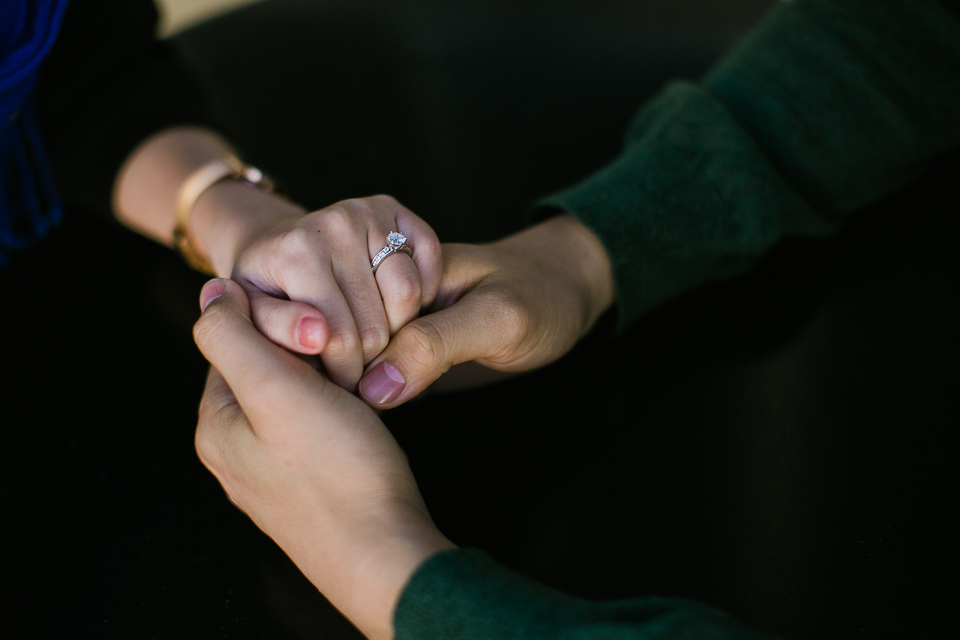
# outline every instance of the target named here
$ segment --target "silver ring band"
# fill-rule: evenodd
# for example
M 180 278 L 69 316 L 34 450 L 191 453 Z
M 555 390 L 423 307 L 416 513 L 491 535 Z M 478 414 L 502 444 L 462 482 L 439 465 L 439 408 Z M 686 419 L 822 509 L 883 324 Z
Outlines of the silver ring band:
M 376 254 L 371 262 L 371 270 L 375 274 L 381 263 L 388 257 L 398 252 L 403 252 L 412 257 L 413 253 L 412 249 L 406 245 L 407 238 L 400 233 L 396 232 L 392 232 L 386 237 L 387 245 Z

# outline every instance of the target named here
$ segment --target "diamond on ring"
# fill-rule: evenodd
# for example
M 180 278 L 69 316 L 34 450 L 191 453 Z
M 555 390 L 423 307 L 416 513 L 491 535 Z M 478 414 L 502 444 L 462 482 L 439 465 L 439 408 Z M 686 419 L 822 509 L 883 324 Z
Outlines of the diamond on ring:
M 371 262 L 371 270 L 375 273 L 381 262 L 387 257 L 397 252 L 404 252 L 412 257 L 412 251 L 410 247 L 406 245 L 407 238 L 401 233 L 393 231 L 387 235 L 386 239 L 388 244 L 375 255 Z

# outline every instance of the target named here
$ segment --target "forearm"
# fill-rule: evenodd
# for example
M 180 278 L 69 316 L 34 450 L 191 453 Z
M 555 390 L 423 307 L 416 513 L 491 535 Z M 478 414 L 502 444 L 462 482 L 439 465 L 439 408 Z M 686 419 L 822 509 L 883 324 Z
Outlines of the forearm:
M 178 195 L 185 181 L 198 169 L 208 163 L 237 153 L 231 144 L 212 130 L 196 127 L 176 127 L 161 132 L 149 138 L 133 151 L 118 173 L 115 185 L 113 203 L 114 213 L 120 222 L 135 231 L 167 246 L 172 246 L 174 229 L 176 225 Z M 281 217 L 302 215 L 303 209 L 278 197 L 237 181 L 225 180 L 206 190 L 191 209 L 187 218 L 187 233 L 197 250 L 210 257 L 219 276 L 229 276 L 239 246 L 262 226 Z
M 704 640 L 762 640 L 767 637 L 748 630 L 724 613 L 693 602 L 652 597 L 606 602 L 590 602 L 552 590 L 510 572 L 479 551 L 472 549 L 460 549 L 434 555 L 417 570 L 401 596 L 394 619 L 396 640 L 547 640 L 559 638 L 574 640 L 670 640 L 678 638 L 696 638 Z
M 836 221 L 886 196 L 917 177 L 931 159 L 960 144 L 960 21 L 943 8 L 958 5 L 927 0 L 798 0 L 790 5 L 782 4 L 704 79 L 703 85 L 747 135 L 786 184 L 825 218 Z
M 223 137 L 207 129 L 182 127 L 166 130 L 151 137 L 133 151 L 118 174 L 113 199 L 114 214 L 126 227 L 168 246 L 173 245 L 173 232 L 176 222 L 176 207 L 179 190 L 188 177 L 205 164 L 236 152 Z
M 798 0 L 779 4 L 757 31 L 724 59 L 702 84 L 674 82 L 639 112 L 627 136 L 624 152 L 614 162 L 573 188 L 545 199 L 540 204 L 573 212 L 603 241 L 613 261 L 621 327 L 659 304 L 698 285 L 745 270 L 786 235 L 815 235 L 832 231 L 847 215 L 891 193 L 922 171 L 925 164 L 960 141 L 960 84 L 955 70 L 960 66 L 960 22 L 929 0 Z

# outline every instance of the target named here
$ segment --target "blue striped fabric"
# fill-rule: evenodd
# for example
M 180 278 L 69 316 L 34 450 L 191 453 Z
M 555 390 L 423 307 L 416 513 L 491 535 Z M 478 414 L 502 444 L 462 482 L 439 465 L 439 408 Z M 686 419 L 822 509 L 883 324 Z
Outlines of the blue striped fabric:
M 5 266 L 11 252 L 30 246 L 45 235 L 60 220 L 62 209 L 51 179 L 30 100 L 42 61 L 49 52 L 57 36 L 68 0 L 0 0 L 0 267 Z

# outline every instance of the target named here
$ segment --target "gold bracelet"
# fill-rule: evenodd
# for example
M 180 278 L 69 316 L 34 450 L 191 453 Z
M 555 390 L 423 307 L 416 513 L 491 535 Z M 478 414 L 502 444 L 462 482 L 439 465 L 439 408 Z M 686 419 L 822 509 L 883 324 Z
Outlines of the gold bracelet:
M 175 246 L 188 265 L 199 271 L 212 276 L 216 275 L 209 258 L 201 253 L 190 240 L 187 231 L 187 224 L 190 212 L 200 196 L 217 183 L 227 179 L 240 180 L 267 192 L 273 192 L 273 182 L 255 167 L 243 163 L 233 155 L 212 161 L 195 170 L 184 182 L 179 190 L 177 199 L 176 220 L 173 236 Z

